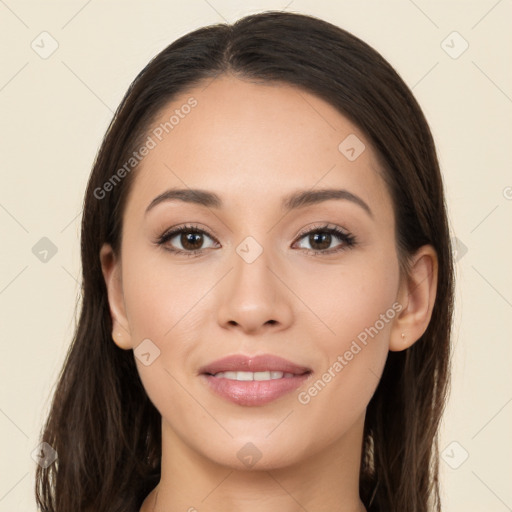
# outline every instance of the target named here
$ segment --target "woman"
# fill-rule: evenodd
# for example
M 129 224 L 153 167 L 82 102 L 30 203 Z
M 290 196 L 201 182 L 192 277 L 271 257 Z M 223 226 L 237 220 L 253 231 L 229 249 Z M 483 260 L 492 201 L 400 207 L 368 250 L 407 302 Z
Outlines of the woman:
M 155 57 L 135 79 L 117 111 L 96 158 L 87 189 L 82 224 L 83 293 L 81 315 L 42 436 L 59 456 L 47 469 L 37 468 L 36 500 L 43 511 L 67 512 L 203 510 L 362 511 L 440 511 L 437 434 L 448 386 L 453 290 L 452 256 L 441 174 L 430 129 L 413 95 L 391 66 L 370 46 L 340 28 L 311 16 L 267 11 L 243 18 L 233 24 L 204 27 L 180 38 Z

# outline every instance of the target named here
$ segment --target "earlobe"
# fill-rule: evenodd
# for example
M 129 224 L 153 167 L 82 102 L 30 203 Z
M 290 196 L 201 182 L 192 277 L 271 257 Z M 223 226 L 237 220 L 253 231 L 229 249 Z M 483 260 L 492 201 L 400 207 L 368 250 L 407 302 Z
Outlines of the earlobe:
M 435 300 L 437 287 L 438 263 L 436 251 L 431 245 L 426 245 L 418 249 L 411 259 L 409 274 L 403 278 L 399 291 L 398 300 L 403 306 L 393 325 L 389 346 L 389 350 L 394 351 L 405 350 L 414 344 L 425 332 L 430 321 Z
M 112 322 L 112 338 L 116 345 L 125 350 L 132 349 L 131 337 L 125 312 L 124 303 L 121 274 L 121 263 L 116 257 L 111 246 L 105 243 L 100 250 L 100 260 L 108 296 L 108 300 Z

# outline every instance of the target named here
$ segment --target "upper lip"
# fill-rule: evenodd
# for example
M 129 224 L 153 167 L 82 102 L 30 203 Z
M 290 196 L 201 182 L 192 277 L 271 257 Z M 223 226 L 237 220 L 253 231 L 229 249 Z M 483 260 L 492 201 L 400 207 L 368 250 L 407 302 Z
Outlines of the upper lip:
M 231 371 L 263 372 L 266 371 L 280 371 L 284 373 L 291 373 L 296 375 L 300 375 L 306 373 L 311 372 L 311 369 L 305 366 L 297 364 L 283 358 L 269 354 L 250 356 L 239 354 L 235 354 L 222 358 L 204 366 L 199 369 L 199 374 L 209 374 L 213 375 L 220 372 Z

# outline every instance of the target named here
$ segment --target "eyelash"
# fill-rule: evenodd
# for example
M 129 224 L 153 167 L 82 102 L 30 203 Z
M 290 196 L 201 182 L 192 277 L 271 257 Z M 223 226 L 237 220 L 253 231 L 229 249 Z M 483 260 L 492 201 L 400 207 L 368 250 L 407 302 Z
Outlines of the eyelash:
M 354 247 L 357 243 L 356 237 L 348 232 L 344 231 L 337 227 L 329 227 L 329 223 L 306 231 L 299 234 L 297 240 L 299 240 L 313 233 L 326 233 L 333 234 L 344 243 L 339 249 L 322 250 L 304 249 L 308 254 L 319 255 L 323 255 L 337 253 L 348 249 Z M 177 235 L 184 233 L 204 234 L 216 241 L 215 238 L 206 231 L 194 225 L 186 225 L 171 230 L 161 235 L 155 242 L 158 246 L 162 246 Z M 198 249 L 189 251 L 165 247 L 165 250 L 169 251 L 175 254 L 181 254 L 190 257 L 198 256 L 204 249 Z

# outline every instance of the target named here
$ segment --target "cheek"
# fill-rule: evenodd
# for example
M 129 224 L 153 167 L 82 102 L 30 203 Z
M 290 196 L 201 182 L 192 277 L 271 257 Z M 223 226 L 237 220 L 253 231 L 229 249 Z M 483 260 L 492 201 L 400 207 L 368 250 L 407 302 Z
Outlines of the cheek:
M 363 339 L 365 330 L 377 324 L 380 339 L 384 339 L 388 334 L 394 314 L 392 307 L 398 293 L 399 271 L 398 263 L 391 248 L 388 253 L 384 251 L 374 254 L 378 251 L 354 253 L 340 265 L 313 265 L 301 269 L 293 279 L 294 291 L 308 310 L 308 317 L 317 334 L 313 337 L 315 345 L 319 345 L 323 352 L 332 356 L 350 345 L 350 341 L 356 339 L 361 332 Z M 380 318 L 384 314 L 384 319 Z
M 175 332 L 180 331 L 180 342 L 183 334 L 182 323 L 189 323 L 195 312 L 201 298 L 207 294 L 212 285 L 211 278 L 207 279 L 198 278 L 198 273 L 194 271 L 190 265 L 173 263 L 163 249 L 151 249 L 126 251 L 127 255 L 123 263 L 123 290 L 125 301 L 126 313 L 132 334 L 138 339 L 153 338 L 162 342 L 166 339 L 173 338 Z
M 314 423 L 324 421 L 327 428 L 326 432 L 338 432 L 345 429 L 363 413 L 377 386 L 388 355 L 390 331 L 400 305 L 395 302 L 399 277 L 398 264 L 391 251 L 389 259 L 360 259 L 357 264 L 341 267 L 334 273 L 332 268 L 317 270 L 315 275 L 304 273 L 301 279 L 301 296 L 315 314 L 313 331 L 308 331 L 316 349 L 322 354 L 323 363 L 311 385 L 303 390 L 298 400 L 308 411 L 310 421 Z M 312 287 L 313 280 L 317 287 Z
M 197 317 L 201 312 L 201 305 L 197 303 L 208 291 L 212 283 L 198 279 L 178 265 L 171 265 L 163 255 L 155 256 L 155 251 L 140 251 L 127 248 L 123 262 L 123 289 L 126 314 L 135 351 L 134 357 L 141 379 L 149 397 L 159 410 L 165 409 L 170 396 L 178 397 L 182 391 L 179 383 L 183 382 L 184 362 L 189 360 L 198 333 L 194 327 Z M 148 348 L 143 351 L 150 354 L 147 358 L 137 357 L 143 346 Z M 141 349 L 136 348 L 144 341 L 145 345 L 140 345 Z
M 198 407 L 194 408 L 195 403 L 187 391 L 188 386 L 185 362 L 190 360 L 198 330 L 194 328 L 194 320 L 201 310 L 199 300 L 208 290 L 210 283 L 197 279 L 178 265 L 171 265 L 163 256 L 156 258 L 150 253 L 143 254 L 133 251 L 124 262 L 123 288 L 125 299 L 126 313 L 135 350 L 134 357 L 138 372 L 144 388 L 149 398 L 163 417 L 176 419 L 177 426 L 188 425 L 181 435 L 190 435 L 193 423 L 182 420 L 188 415 L 198 420 L 205 412 Z M 138 357 L 137 345 L 142 341 L 149 339 L 149 364 L 145 364 L 144 359 Z

